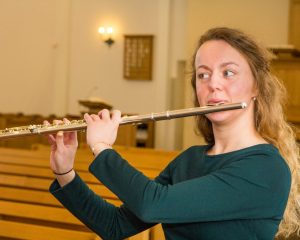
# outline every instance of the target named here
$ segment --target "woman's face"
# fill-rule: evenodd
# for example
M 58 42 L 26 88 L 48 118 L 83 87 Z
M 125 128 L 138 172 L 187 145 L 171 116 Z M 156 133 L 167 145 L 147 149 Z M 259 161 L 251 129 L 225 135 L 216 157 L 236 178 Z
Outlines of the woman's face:
M 231 103 L 246 102 L 248 105 L 251 101 L 251 98 L 255 96 L 254 79 L 249 64 L 242 54 L 241 54 L 227 43 L 221 40 L 212 40 L 206 42 L 198 49 L 195 60 L 196 78 L 196 91 L 199 104 L 203 106 L 210 104 L 225 103 Z M 206 115 L 213 123 L 226 121 L 235 118 L 243 112 L 248 112 L 250 111 L 237 110 L 233 111 L 225 111 Z M 253 104 L 251 104 L 251 108 L 253 108 Z

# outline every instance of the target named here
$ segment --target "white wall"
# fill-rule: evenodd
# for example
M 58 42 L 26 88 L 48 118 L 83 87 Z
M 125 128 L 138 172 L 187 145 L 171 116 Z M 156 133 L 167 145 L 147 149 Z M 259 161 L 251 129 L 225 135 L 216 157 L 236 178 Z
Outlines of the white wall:
M 72 5 L 71 36 L 70 78 L 69 93 L 69 106 L 68 111 L 72 113 L 78 113 L 78 99 L 88 97 L 92 94 L 104 99 L 110 103 L 115 107 L 127 113 L 137 113 L 146 112 L 150 109 L 155 110 L 163 109 L 165 100 L 165 94 L 161 95 L 160 90 L 166 80 L 161 78 L 165 77 L 160 65 L 164 65 L 166 60 L 161 56 L 164 54 L 163 45 L 165 40 L 165 36 L 161 35 L 160 28 L 168 27 L 162 19 L 161 21 L 161 16 L 168 15 L 168 9 L 164 12 L 160 13 L 163 4 L 158 0 L 151 1 L 129 0 L 125 1 L 113 0 L 108 1 L 90 0 L 73 0 Z M 151 34 L 155 36 L 154 42 L 153 81 L 130 81 L 123 78 L 123 34 Z M 110 48 L 102 42 L 98 35 L 97 31 L 98 27 L 106 24 L 110 24 L 116 28 L 116 42 Z
M 0 112 L 46 113 L 52 110 L 52 96 L 53 86 L 51 82 L 53 75 L 53 70 L 55 61 L 54 44 L 56 1 L 51 1 L 29 0 L 24 1 L 14 0 L 0 0 L 0 87 L 1 91 L 0 98 Z
M 239 1 L 233 0 L 213 0 L 207 1 L 191 0 L 187 0 L 187 47 L 188 55 L 191 56 L 197 41 L 201 34 L 211 27 L 224 26 L 238 28 L 252 35 L 258 40 L 266 45 L 279 44 L 287 44 L 288 32 L 288 24 L 289 0 L 254 0 L 250 1 L 244 0 Z M 194 123 L 193 119 L 185 119 L 184 134 L 184 148 L 194 144 L 198 144 L 203 141 L 193 133 Z M 186 80 L 186 93 L 185 100 L 186 106 L 191 106 L 193 99 L 189 79 Z

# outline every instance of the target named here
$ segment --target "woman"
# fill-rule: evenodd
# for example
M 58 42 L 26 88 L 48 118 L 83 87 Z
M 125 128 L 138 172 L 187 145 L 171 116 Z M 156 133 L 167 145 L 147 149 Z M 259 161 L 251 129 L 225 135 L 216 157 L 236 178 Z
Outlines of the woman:
M 73 166 L 77 144 L 76 133 L 59 133 L 55 136 L 48 136 L 52 147 L 51 156 L 51 167 L 57 178 L 49 189 L 60 202 L 91 229 L 105 239 L 122 239 L 135 234 L 158 223 L 162 223 L 166 239 L 273 239 L 276 234 L 288 235 L 299 230 L 299 169 L 299 152 L 291 129 L 284 119 L 281 104 L 283 93 L 283 86 L 270 74 L 268 54 L 245 34 L 237 30 L 225 28 L 216 28 L 208 31 L 200 39 L 193 58 L 192 86 L 195 92 L 195 105 L 199 106 L 247 101 L 248 105 L 247 109 L 219 112 L 197 117 L 199 131 L 203 134 L 208 144 L 204 146 L 193 146 L 186 150 L 167 166 L 153 182 L 131 166 L 112 149 L 121 119 L 119 111 L 114 111 L 111 118 L 108 110 L 103 110 L 97 115 L 84 115 L 87 125 L 87 141 L 95 157 L 89 169 L 94 175 L 123 201 L 124 205 L 119 208 L 109 204 L 91 191 L 74 171 Z

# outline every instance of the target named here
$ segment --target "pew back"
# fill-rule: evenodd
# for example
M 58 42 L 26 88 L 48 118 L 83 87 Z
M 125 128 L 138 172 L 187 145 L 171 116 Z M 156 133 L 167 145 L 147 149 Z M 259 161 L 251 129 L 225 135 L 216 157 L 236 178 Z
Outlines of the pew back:
M 97 239 L 97 236 L 88 229 L 65 209 L 61 205 L 48 191 L 49 186 L 54 178 L 53 174 L 50 170 L 49 165 L 49 153 L 50 149 L 47 147 L 41 147 L 34 150 L 28 150 L 0 148 L 0 189 L 1 193 L 0 200 L 0 212 L 1 226 L 8 226 L 5 230 L 1 228 L 0 233 L 0 237 L 9 237 L 17 239 L 38 239 L 38 236 L 29 235 L 32 233 L 41 233 L 41 239 L 45 233 L 53 232 L 52 237 L 57 235 L 56 239 Z M 143 150 L 132 148 L 116 147 L 122 156 L 147 176 L 154 179 L 159 173 L 178 153 L 150 150 Z M 120 206 L 122 203 L 117 197 L 88 172 L 88 166 L 94 158 L 88 148 L 83 148 L 79 150 L 76 158 L 75 169 L 94 192 L 116 206 Z M 159 224 L 155 227 L 129 238 L 131 240 L 139 240 L 164 239 L 163 234 Z M 14 230 L 20 227 L 24 228 L 25 233 L 19 234 Z M 80 233 L 77 238 L 72 237 L 78 233 Z

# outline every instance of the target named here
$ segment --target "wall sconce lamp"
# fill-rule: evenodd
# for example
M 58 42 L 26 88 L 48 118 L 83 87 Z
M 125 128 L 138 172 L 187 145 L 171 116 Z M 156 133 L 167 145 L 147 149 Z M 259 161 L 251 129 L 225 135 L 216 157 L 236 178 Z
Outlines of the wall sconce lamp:
M 109 47 L 115 42 L 112 37 L 113 33 L 114 33 L 114 29 L 111 27 L 99 27 L 98 31 L 104 41 Z

